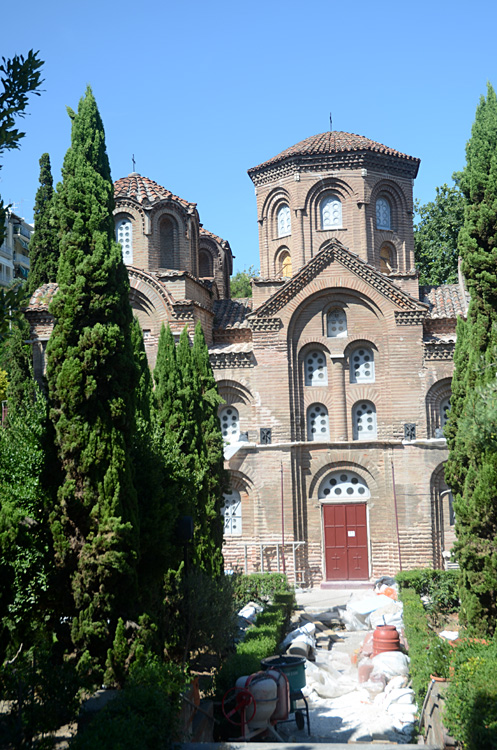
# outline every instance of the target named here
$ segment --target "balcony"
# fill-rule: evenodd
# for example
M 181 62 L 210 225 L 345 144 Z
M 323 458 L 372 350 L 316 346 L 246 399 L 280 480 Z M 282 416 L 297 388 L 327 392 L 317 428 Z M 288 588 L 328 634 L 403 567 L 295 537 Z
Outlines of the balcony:
M 13 257 L 14 265 L 20 265 L 29 268 L 30 264 L 30 260 L 27 256 L 16 251 L 14 251 Z
M 13 252 L 11 247 L 10 247 L 4 242 L 0 247 L 0 256 L 9 260 L 12 260 L 13 256 Z
M 30 240 L 31 236 L 31 233 L 28 228 L 23 225 L 18 224 L 14 224 L 13 227 L 13 231 L 14 235 L 21 235 L 29 240 Z

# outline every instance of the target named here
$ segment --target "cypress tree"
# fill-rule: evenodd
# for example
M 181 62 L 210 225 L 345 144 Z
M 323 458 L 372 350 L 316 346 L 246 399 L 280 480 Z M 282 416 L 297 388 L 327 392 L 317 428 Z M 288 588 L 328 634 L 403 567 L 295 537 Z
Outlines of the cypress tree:
M 481 98 L 466 151 L 467 163 L 461 175 L 460 186 L 466 200 L 464 222 L 459 238 L 462 267 L 471 297 L 467 320 L 458 322 L 450 417 L 446 432 L 450 452 L 445 474 L 455 496 L 456 529 L 457 539 L 455 550 L 461 569 L 461 619 L 479 633 L 494 633 L 497 620 L 497 451 L 492 441 L 483 442 L 479 439 L 476 419 L 485 405 L 485 392 L 495 386 L 495 366 L 497 347 L 497 97 L 489 83 L 486 98 Z
M 60 257 L 57 280 L 60 289 L 50 305 L 56 322 L 47 349 L 47 380 L 56 444 L 63 475 L 51 521 L 57 559 L 71 587 L 72 607 L 72 638 L 77 652 L 85 661 L 94 657 L 103 665 L 107 648 L 111 646 L 119 616 L 131 619 L 136 605 L 138 540 L 138 510 L 131 463 L 132 435 L 134 428 L 134 392 L 138 379 L 131 338 L 132 316 L 128 298 L 129 284 L 119 245 L 114 241 L 113 207 L 113 187 L 105 143 L 104 129 L 92 91 L 89 87 L 79 103 L 77 114 L 69 110 L 72 121 L 71 148 L 66 152 L 56 203 L 60 237 Z
M 40 167 L 40 185 L 36 194 L 34 210 L 35 229 L 29 245 L 30 257 L 30 269 L 28 279 L 28 290 L 30 295 L 40 286 L 48 282 L 56 282 L 59 253 L 57 231 L 54 222 L 53 210 L 54 206 L 54 197 L 53 182 L 49 154 L 44 152 L 39 161 Z

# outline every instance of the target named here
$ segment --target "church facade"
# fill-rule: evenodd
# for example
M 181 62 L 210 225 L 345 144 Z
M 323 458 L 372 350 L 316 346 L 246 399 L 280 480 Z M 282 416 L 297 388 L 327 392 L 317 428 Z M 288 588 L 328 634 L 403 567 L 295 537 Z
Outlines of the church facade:
M 313 586 L 324 582 L 363 580 L 417 566 L 441 567 L 448 558 L 454 534 L 452 499 L 442 473 L 447 451 L 443 428 L 448 414 L 457 316 L 466 314 L 468 300 L 463 282 L 435 288 L 419 287 L 414 258 L 412 185 L 419 167 L 419 160 L 358 135 L 330 131 L 303 141 L 249 171 L 256 190 L 261 276 L 252 282 L 252 298 L 230 299 L 229 285 L 233 257 L 229 243 L 202 227 L 196 207 L 136 172 L 115 182 L 116 232 L 130 276 L 130 302 L 142 327 L 150 366 L 154 366 L 161 324 L 169 324 L 177 337 L 186 324 L 192 333 L 197 321 L 202 323 L 221 397 L 225 400 L 219 411 L 230 483 L 223 510 L 225 525 L 225 568 L 248 571 L 285 570 L 296 583 Z M 44 351 L 53 322 L 47 308 L 57 286 L 48 284 L 35 292 L 29 307 L 36 374 L 44 373 Z

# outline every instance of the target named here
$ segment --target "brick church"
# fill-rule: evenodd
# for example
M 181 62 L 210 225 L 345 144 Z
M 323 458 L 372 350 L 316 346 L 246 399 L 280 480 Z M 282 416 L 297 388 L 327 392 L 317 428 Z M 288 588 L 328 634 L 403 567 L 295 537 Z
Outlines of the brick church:
M 256 192 L 261 276 L 252 281 L 252 298 L 230 299 L 232 255 L 229 243 L 202 227 L 196 206 L 135 172 L 115 182 L 115 230 L 130 275 L 130 302 L 143 330 L 150 366 L 154 366 L 160 328 L 165 322 L 177 337 L 186 324 L 192 333 L 198 320 L 203 326 L 221 396 L 226 401 L 219 411 L 231 484 L 224 503 L 226 569 L 286 571 L 291 579 L 306 586 L 328 581 L 366 580 L 412 567 L 447 564 L 454 535 L 453 499 L 442 474 L 447 452 L 443 429 L 448 413 L 457 315 L 466 315 L 468 299 L 464 284 L 420 288 L 414 262 L 413 219 L 413 186 L 420 160 L 360 136 L 341 132 L 328 132 L 308 138 L 248 171 Z M 57 285 L 45 285 L 32 296 L 29 308 L 36 376 L 43 374 L 45 348 L 53 322 L 47 308 Z

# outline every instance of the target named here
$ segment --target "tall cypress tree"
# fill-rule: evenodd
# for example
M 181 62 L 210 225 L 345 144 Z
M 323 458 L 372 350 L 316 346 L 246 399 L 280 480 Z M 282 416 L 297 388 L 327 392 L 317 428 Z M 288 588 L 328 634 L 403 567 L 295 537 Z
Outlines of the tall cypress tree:
M 57 230 L 54 221 L 53 211 L 54 197 L 53 182 L 49 154 L 44 152 L 39 161 L 40 167 L 40 185 L 36 194 L 34 210 L 35 229 L 29 245 L 30 257 L 30 269 L 28 279 L 28 290 L 31 294 L 44 283 L 56 281 L 59 252 Z
M 105 143 L 104 129 L 92 91 L 89 87 L 79 104 L 77 114 L 69 110 L 72 121 L 71 146 L 65 156 L 56 204 L 60 236 L 60 259 L 57 280 L 59 288 L 50 309 L 56 321 L 47 349 L 47 379 L 58 454 L 64 475 L 52 517 L 52 530 L 58 562 L 66 573 L 71 588 L 73 609 L 72 632 L 73 642 L 79 654 L 87 653 L 103 663 L 107 649 L 111 644 L 118 618 L 128 619 L 133 616 L 136 599 L 136 564 L 138 552 L 138 509 L 130 457 L 134 422 L 134 391 L 138 378 L 131 340 L 132 314 L 128 299 L 129 284 L 119 245 L 114 241 L 113 207 L 113 187 Z
M 483 633 L 493 633 L 497 622 L 497 449 L 491 441 L 482 444 L 475 420 L 485 407 L 485 390 L 495 386 L 495 362 L 497 350 L 497 97 L 489 83 L 486 98 L 481 98 L 466 151 L 467 163 L 461 176 L 460 187 L 466 199 L 464 224 L 459 237 L 459 244 L 463 270 L 471 297 L 467 320 L 458 322 L 450 418 L 446 431 L 450 452 L 445 472 L 447 481 L 455 493 L 455 504 L 457 540 L 455 550 L 461 569 L 461 616 L 474 630 Z

